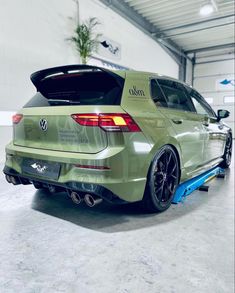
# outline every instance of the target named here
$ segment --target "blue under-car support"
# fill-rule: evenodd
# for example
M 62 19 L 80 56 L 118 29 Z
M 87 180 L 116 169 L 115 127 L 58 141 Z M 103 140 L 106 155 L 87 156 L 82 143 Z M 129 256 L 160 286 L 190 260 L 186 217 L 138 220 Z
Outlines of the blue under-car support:
M 204 173 L 203 174 L 193 178 L 180 184 L 177 189 L 173 198 L 172 203 L 178 203 L 182 201 L 184 197 L 188 196 L 190 194 L 201 186 L 207 181 L 211 178 L 212 178 L 220 174 L 224 173 L 224 171 L 223 169 L 219 167 L 216 167 Z

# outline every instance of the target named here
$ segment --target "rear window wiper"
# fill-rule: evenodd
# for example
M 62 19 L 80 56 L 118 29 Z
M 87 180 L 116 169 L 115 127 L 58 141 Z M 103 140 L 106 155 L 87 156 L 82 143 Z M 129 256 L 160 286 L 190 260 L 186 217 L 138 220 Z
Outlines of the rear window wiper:
M 80 103 L 80 101 L 60 99 L 48 99 L 49 104 L 52 105 L 79 105 Z

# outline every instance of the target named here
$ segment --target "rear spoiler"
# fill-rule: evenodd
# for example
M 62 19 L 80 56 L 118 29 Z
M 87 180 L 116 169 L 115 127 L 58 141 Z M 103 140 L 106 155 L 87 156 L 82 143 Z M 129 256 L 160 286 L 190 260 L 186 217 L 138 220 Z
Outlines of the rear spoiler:
M 37 91 L 40 89 L 41 82 L 46 78 L 52 75 L 57 74 L 70 74 L 74 73 L 74 71 L 84 70 L 101 71 L 102 71 L 114 77 L 117 82 L 119 86 L 123 86 L 123 83 L 124 79 L 120 76 L 111 71 L 104 68 L 95 66 L 87 65 L 79 65 L 74 64 L 76 65 L 69 65 L 56 67 L 45 69 L 35 72 L 31 74 L 30 78 L 35 87 L 36 87 Z

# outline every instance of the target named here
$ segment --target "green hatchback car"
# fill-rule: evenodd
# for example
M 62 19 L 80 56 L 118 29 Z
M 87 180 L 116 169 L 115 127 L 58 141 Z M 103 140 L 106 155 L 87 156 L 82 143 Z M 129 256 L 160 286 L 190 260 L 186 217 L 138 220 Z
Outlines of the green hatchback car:
M 112 71 L 88 65 L 70 65 L 42 70 L 32 74 L 30 78 L 38 91 L 13 118 L 14 130 L 14 140 L 6 146 L 6 161 L 4 171 L 7 182 L 15 184 L 33 184 L 37 188 L 47 188 L 51 192 L 66 190 L 76 204 L 84 200 L 90 207 L 104 200 L 114 203 L 141 202 L 146 209 L 154 212 L 166 210 L 170 206 L 178 184 L 194 177 L 218 165 L 227 168 L 231 161 L 232 139 L 231 129 L 221 119 L 229 116 L 229 111 L 221 110 L 216 114 L 201 95 L 193 88 L 177 80 L 157 74 L 133 71 Z

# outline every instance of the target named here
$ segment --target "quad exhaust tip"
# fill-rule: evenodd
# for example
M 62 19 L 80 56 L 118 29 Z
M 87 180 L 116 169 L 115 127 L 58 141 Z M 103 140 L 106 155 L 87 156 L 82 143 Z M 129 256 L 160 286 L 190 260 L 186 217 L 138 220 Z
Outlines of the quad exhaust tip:
M 8 175 L 5 176 L 8 183 L 12 183 L 14 185 L 19 185 L 21 183 L 19 179 L 16 177 Z
M 15 185 L 19 184 L 19 180 L 16 178 L 12 176 L 11 177 L 11 182 Z
M 84 196 L 84 200 L 86 204 L 90 207 L 94 207 L 95 205 L 99 204 L 103 201 L 102 198 L 97 197 L 90 194 L 87 194 Z
M 78 205 L 82 202 L 82 198 L 81 197 L 77 192 L 73 191 L 69 193 L 70 196 L 73 202 Z
M 68 194 L 71 198 L 74 203 L 78 205 L 84 200 L 88 207 L 93 207 L 98 204 L 102 202 L 103 200 L 103 199 L 96 196 L 90 194 L 86 194 L 84 197 L 80 196 L 80 194 L 75 191 L 72 191 L 68 190 Z
M 5 176 L 8 183 L 12 183 L 11 178 L 11 176 L 7 175 Z

